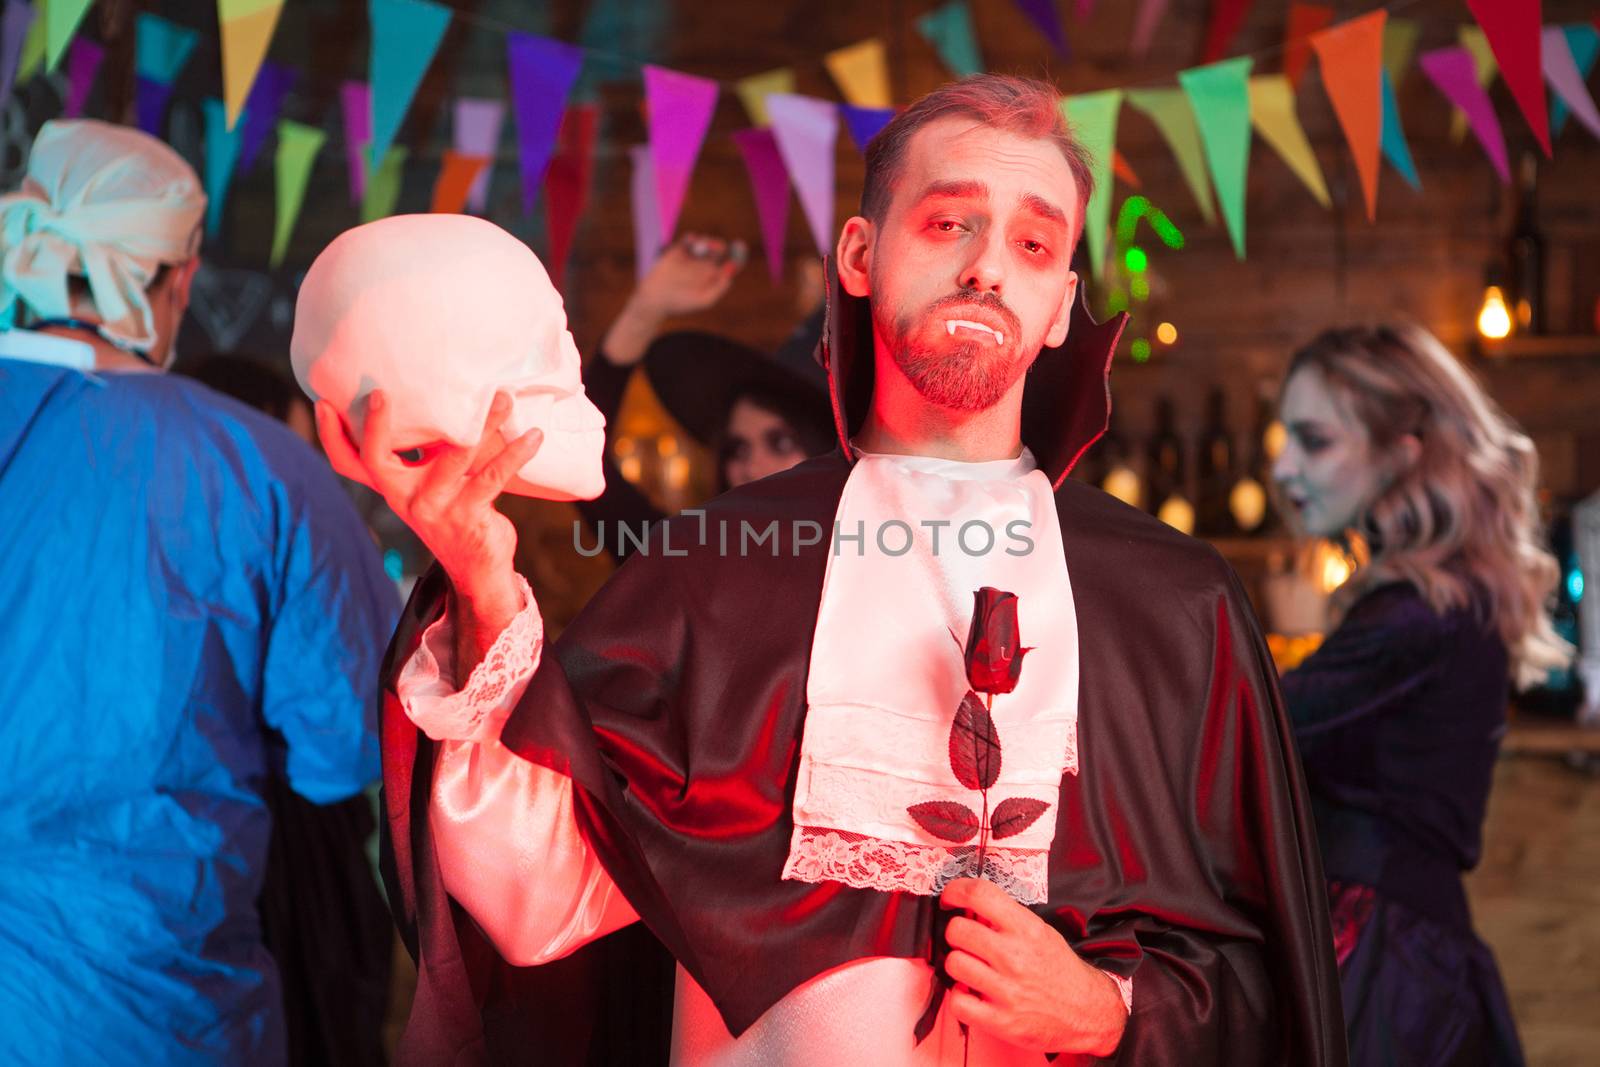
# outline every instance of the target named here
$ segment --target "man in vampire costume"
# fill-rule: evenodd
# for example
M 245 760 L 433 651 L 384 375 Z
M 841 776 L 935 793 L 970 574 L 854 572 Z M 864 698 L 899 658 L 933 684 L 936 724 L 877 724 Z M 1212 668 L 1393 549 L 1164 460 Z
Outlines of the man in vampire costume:
M 420 968 L 417 995 L 399 1058 L 417 1064 L 576 1062 L 551 1026 L 564 994 L 540 972 L 640 919 L 679 961 L 671 1059 L 679 1065 L 1030 1064 L 1111 1061 L 1143 1065 L 1342 1065 L 1343 1033 L 1320 862 L 1270 660 L 1239 583 L 1215 552 L 1065 475 L 1108 421 L 1107 369 L 1122 321 L 1098 327 L 1080 309 L 1071 262 L 1089 192 L 1089 172 L 1046 84 L 983 75 L 940 89 L 897 116 L 870 145 L 861 215 L 847 222 L 830 266 L 830 312 L 823 345 L 841 448 L 668 521 L 548 648 L 531 595 L 509 567 L 516 534 L 491 505 L 496 491 L 540 448 L 540 433 L 500 434 L 509 401 L 496 401 L 477 445 L 430 447 L 390 436 L 387 399 L 370 396 L 363 428 L 324 401 L 317 415 L 334 464 L 370 478 L 435 551 L 441 566 L 419 584 L 391 650 L 384 744 L 393 902 Z M 982 586 L 1011 592 L 1026 655 L 986 679 L 971 637 L 984 635 Z

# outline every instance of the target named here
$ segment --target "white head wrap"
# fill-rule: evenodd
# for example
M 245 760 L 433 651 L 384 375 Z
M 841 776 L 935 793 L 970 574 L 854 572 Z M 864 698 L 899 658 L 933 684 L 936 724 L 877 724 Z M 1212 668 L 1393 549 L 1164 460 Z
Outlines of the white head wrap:
M 68 275 L 85 276 L 105 335 L 136 349 L 149 349 L 157 341 L 146 289 L 162 265 L 186 262 L 195 255 L 206 198 L 194 170 L 165 143 L 132 128 L 87 119 L 46 122 L 32 145 L 27 175 L 19 190 L 0 197 L 0 321 L 14 321 L 19 302 L 41 317 L 56 318 L 70 315 Z
M 334 240 L 313 262 L 299 290 L 290 352 L 296 378 L 310 397 L 330 401 L 360 439 L 366 410 L 365 399 L 374 389 L 383 389 L 397 450 L 443 441 L 467 448 L 477 444 L 496 390 L 508 392 L 514 404 L 500 432 L 509 439 L 537 426 L 546 434 L 537 454 L 507 486 L 511 492 L 552 499 L 590 499 L 605 488 L 601 466 L 605 419 L 583 393 L 579 355 L 567 326 L 562 300 L 536 256 L 525 244 L 492 223 L 462 214 L 397 215 L 350 229 Z

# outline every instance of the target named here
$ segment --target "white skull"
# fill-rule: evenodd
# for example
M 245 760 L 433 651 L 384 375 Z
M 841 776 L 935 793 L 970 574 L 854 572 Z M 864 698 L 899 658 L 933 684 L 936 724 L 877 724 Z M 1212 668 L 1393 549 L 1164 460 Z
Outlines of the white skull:
M 567 327 L 562 300 L 536 256 L 526 245 L 491 222 L 461 214 L 394 215 L 340 234 L 313 262 L 299 290 L 290 352 L 297 381 L 310 397 L 330 401 L 360 441 L 368 396 L 376 388 L 385 392 L 396 451 L 443 441 L 466 448 L 476 445 L 496 391 L 508 392 L 514 405 L 500 432 L 509 440 L 536 426 L 546 434 L 537 454 L 507 486 L 510 492 L 556 500 L 592 499 L 605 488 L 601 465 L 605 419 L 583 393 L 578 352 Z

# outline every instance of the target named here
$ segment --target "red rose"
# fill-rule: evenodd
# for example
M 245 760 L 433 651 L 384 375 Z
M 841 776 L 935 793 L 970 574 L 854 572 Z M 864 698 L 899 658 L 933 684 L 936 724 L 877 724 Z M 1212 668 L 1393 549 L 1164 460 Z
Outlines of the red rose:
M 967 676 L 972 689 L 980 693 L 999 694 L 1012 692 L 1018 684 L 1023 656 L 1032 649 L 1021 647 L 1017 614 L 1018 596 L 989 586 L 975 591 L 975 608 L 964 653 Z

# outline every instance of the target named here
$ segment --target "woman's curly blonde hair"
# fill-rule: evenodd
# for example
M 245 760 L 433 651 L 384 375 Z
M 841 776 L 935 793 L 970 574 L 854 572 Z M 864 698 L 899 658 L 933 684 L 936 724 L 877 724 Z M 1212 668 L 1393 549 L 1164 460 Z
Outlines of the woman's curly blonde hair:
M 1365 562 L 1335 597 L 1335 607 L 1344 607 L 1377 583 L 1396 580 L 1410 582 L 1437 613 L 1468 606 L 1499 630 L 1520 686 L 1531 684 L 1570 660 L 1572 648 L 1553 631 L 1549 610 L 1559 576 L 1559 565 L 1545 546 L 1536 496 L 1538 457 L 1532 442 L 1429 331 L 1410 325 L 1329 329 L 1293 355 L 1284 382 L 1306 367 L 1316 369 L 1367 431 L 1373 450 L 1388 453 L 1408 434 L 1421 443 L 1416 462 L 1399 467 L 1393 479 L 1364 510 L 1352 532 L 1365 542 Z

